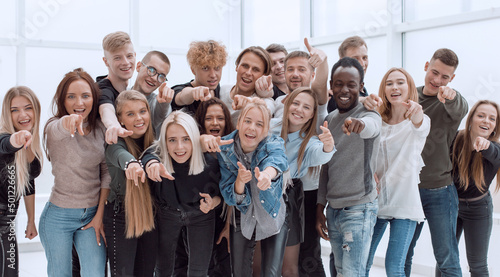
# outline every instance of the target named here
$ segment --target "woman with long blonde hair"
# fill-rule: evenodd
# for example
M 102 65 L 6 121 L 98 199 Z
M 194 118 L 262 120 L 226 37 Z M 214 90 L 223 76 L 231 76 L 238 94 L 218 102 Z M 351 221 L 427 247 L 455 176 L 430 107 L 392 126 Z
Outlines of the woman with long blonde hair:
M 106 160 L 111 177 L 110 190 L 104 214 L 104 219 L 108 256 L 110 264 L 111 276 L 152 276 L 156 260 L 157 234 L 154 228 L 153 204 L 148 183 L 139 158 L 142 152 L 152 144 L 154 140 L 153 128 L 151 123 L 150 110 L 146 97 L 137 91 L 129 90 L 120 93 L 116 100 L 116 111 L 118 120 L 123 127 L 133 133 L 130 137 L 119 138 L 117 143 L 106 147 Z
M 498 142 L 500 135 L 500 125 L 498 121 L 500 113 L 499 105 L 493 101 L 481 100 L 476 103 L 470 111 L 466 121 L 465 129 L 459 131 L 453 145 L 452 159 L 453 163 L 453 176 L 459 199 L 456 237 L 458 242 L 463 231 L 465 239 L 466 251 L 471 276 L 489 276 L 487 261 L 489 243 L 493 221 L 492 214 L 493 210 L 492 199 L 489 190 L 492 180 L 497 176 L 496 190 L 500 189 L 500 180 L 498 176 L 500 165 L 500 146 Z
M 17 250 L 17 243 L 14 221 L 18 208 L 19 200 L 23 195 L 28 216 L 28 221 L 25 233 L 27 238 L 32 239 L 38 235 L 35 223 L 35 186 L 34 179 L 40 174 L 43 160 L 39 135 L 40 105 L 38 98 L 30 88 L 23 86 L 18 86 L 8 90 L 3 101 L 0 123 L 0 243 L 2 247 L 0 253 L 0 276 L 19 276 L 19 262 Z M 14 262 L 9 258 L 14 250 Z
M 158 208 L 157 218 L 159 239 L 159 250 L 155 273 L 155 276 L 171 276 L 173 272 L 175 252 L 182 229 L 186 228 L 186 249 L 188 253 L 188 267 L 187 276 L 207 276 L 213 246 L 215 230 L 215 208 L 222 202 L 219 193 L 219 165 L 217 159 L 209 153 L 203 154 L 200 139 L 200 134 L 196 121 L 189 115 L 180 111 L 175 111 L 168 116 L 162 124 L 159 141 L 152 147 L 148 149 L 142 158 L 147 173 L 152 182 L 152 189 Z

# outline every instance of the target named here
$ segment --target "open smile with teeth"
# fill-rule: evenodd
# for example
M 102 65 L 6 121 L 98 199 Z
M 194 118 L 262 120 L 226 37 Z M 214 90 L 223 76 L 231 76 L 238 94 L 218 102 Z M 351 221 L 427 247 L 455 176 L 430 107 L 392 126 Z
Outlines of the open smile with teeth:
M 252 79 L 250 79 L 242 77 L 241 79 L 244 83 L 248 84 L 252 83 Z
M 219 82 L 216 80 L 212 80 L 214 81 L 208 81 L 207 83 L 211 86 L 213 86 L 217 84 Z
M 174 152 L 176 156 L 181 157 L 185 156 L 186 155 L 186 151 L 182 152 Z
M 340 102 L 344 104 L 347 104 L 349 102 L 350 98 L 351 97 L 339 97 Z
M 292 113 L 292 117 L 293 116 L 298 119 L 302 119 L 304 117 L 295 113 Z
M 256 138 L 256 136 L 251 134 L 245 134 L 245 137 L 248 139 L 252 140 Z
M 398 97 L 402 95 L 399 93 L 393 93 L 392 95 L 391 93 L 391 97 Z
M 74 112 L 77 114 L 83 114 L 85 111 L 85 109 L 74 109 Z
M 479 126 L 480 129 L 488 131 L 490 129 L 488 127 L 484 126 Z
M 212 134 L 219 134 L 220 130 L 220 128 L 212 128 L 214 129 L 210 129 L 209 132 Z
M 23 125 L 28 124 L 30 123 L 30 119 L 25 119 L 27 120 L 19 121 L 19 124 Z
M 151 82 L 147 80 L 144 81 L 148 84 L 146 85 L 148 85 L 152 87 L 156 86 L 155 85 L 154 82 Z
M 141 128 L 145 126 L 145 124 L 143 123 L 139 123 L 141 124 L 135 124 L 134 127 L 137 128 Z

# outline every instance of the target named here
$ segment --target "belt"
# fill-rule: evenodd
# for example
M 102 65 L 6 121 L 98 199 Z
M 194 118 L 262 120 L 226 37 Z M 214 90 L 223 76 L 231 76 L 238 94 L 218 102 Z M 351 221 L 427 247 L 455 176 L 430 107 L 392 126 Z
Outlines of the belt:
M 490 193 L 488 192 L 480 196 L 472 198 L 459 198 L 459 201 L 468 202 L 472 202 L 477 201 L 482 199 L 487 195 Z

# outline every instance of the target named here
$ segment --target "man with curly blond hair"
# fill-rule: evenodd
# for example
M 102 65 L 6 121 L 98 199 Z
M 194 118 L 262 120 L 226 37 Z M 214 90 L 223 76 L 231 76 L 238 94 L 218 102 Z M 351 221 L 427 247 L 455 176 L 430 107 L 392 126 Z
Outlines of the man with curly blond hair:
M 213 97 L 219 98 L 219 92 L 220 88 L 219 84 L 223 67 L 226 63 L 227 58 L 227 54 L 225 46 L 218 42 L 211 40 L 206 41 L 195 41 L 191 43 L 187 55 L 187 59 L 190 66 L 191 70 L 195 77 L 188 83 L 177 85 L 172 88 L 175 92 L 174 98 L 172 102 L 172 109 L 177 110 L 183 108 L 194 114 L 199 105 L 200 101 L 205 101 Z

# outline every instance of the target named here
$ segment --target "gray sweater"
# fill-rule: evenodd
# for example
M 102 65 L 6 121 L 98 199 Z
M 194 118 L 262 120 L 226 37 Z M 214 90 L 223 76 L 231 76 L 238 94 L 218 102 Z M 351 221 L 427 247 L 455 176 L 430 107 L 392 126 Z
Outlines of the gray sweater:
M 95 130 L 84 136 L 82 136 L 76 132 L 73 139 L 67 130 L 63 128 L 61 119 L 55 119 L 47 124 L 47 147 L 51 160 L 54 183 L 49 201 L 55 205 L 64 208 L 88 208 L 98 205 L 99 197 L 101 188 L 109 188 L 110 179 L 111 180 L 105 160 L 105 143 L 104 139 L 105 129 L 102 123 L 99 121 Z
M 376 199 L 377 193 L 375 188 L 374 173 L 376 158 L 375 156 L 378 151 L 379 143 L 379 135 L 382 122 L 380 115 L 376 112 L 366 110 L 360 102 L 358 105 L 351 110 L 341 114 L 337 109 L 327 116 L 328 126 L 333 136 L 337 151 L 329 162 L 322 167 L 319 186 L 317 203 L 325 205 L 328 203 L 330 207 L 337 209 L 367 203 Z M 352 132 L 350 136 L 343 133 L 342 128 L 344 122 L 347 117 L 360 119 L 364 122 L 365 126 L 359 135 Z

